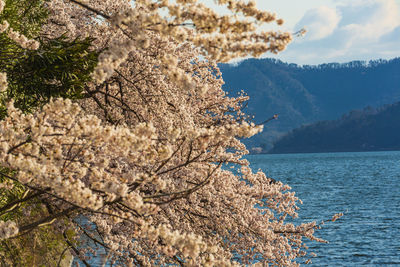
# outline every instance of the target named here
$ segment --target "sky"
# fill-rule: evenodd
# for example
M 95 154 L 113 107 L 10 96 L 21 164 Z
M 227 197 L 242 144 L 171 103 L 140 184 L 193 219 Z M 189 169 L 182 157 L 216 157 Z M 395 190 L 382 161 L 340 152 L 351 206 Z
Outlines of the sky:
M 307 31 L 305 36 L 295 38 L 285 51 L 276 56 L 267 53 L 262 57 L 275 57 L 287 62 L 301 64 L 317 64 L 333 62 L 346 62 L 357 60 L 391 59 L 400 56 L 400 0 L 257 0 L 257 6 L 261 9 L 275 12 L 279 17 L 284 19 L 285 23 L 281 29 L 283 31 L 296 32 L 304 27 Z

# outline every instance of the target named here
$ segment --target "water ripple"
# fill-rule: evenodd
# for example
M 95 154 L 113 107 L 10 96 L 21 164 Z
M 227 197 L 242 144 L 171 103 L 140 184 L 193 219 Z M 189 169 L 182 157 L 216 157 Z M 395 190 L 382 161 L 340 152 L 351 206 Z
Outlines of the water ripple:
M 362 153 L 333 153 L 311 154 L 261 155 L 252 155 L 248 157 L 254 170 L 261 169 L 270 177 L 281 181 L 290 185 L 297 194 L 304 202 L 299 213 L 300 217 L 306 221 L 326 219 L 331 217 L 335 212 L 345 212 L 345 216 L 340 220 L 323 228 L 317 235 L 327 240 L 330 244 L 320 244 L 310 243 L 309 247 L 319 255 L 313 259 L 314 266 L 400 266 L 400 152 L 364 152 Z

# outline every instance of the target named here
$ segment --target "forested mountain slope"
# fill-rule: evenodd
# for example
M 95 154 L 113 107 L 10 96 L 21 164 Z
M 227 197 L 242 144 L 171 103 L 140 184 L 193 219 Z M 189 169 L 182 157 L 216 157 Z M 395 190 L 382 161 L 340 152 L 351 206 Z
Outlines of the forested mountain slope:
M 370 107 L 360 110 L 353 111 L 343 116 L 338 120 L 322 121 L 293 130 L 275 143 L 271 153 L 298 153 L 321 152 L 369 151 L 394 150 L 400 150 L 400 101 L 394 104 L 385 106 L 376 110 Z
M 400 100 L 400 59 L 398 58 L 389 61 L 381 60 L 367 62 L 357 61 L 343 64 L 333 63 L 314 66 L 301 66 L 294 64 L 289 64 L 273 59 L 248 59 L 237 65 L 220 64 L 220 66 L 225 82 L 224 89 L 234 95 L 243 89 L 250 97 L 246 112 L 251 115 L 255 115 L 255 122 L 260 122 L 270 117 L 274 114 L 279 114 L 279 119 L 266 125 L 264 133 L 250 139 L 247 144 L 251 147 L 263 147 L 263 151 L 268 150 L 275 139 L 290 130 L 300 126 L 321 120 L 334 119 L 351 110 L 363 108 L 369 106 L 377 107 L 386 104 L 390 104 Z

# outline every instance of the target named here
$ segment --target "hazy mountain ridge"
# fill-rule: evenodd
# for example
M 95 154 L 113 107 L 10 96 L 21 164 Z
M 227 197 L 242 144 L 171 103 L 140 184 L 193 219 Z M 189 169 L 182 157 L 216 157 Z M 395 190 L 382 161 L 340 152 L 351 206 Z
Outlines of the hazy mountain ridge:
M 270 117 L 274 114 L 279 114 L 279 119 L 266 125 L 263 133 L 249 140 L 244 140 L 249 147 L 263 147 L 264 152 L 271 148 L 272 143 L 289 131 L 302 125 L 322 120 L 327 120 L 339 118 L 343 114 L 355 109 L 361 109 L 367 106 L 377 107 L 383 105 L 393 103 L 400 100 L 400 57 L 392 60 L 377 60 L 368 62 L 356 61 L 342 64 L 332 63 L 313 66 L 303 66 L 285 63 L 275 59 L 248 59 L 237 65 L 221 64 L 220 66 L 225 82 L 224 89 L 234 95 L 242 89 L 251 97 L 246 112 L 251 115 L 255 115 L 255 122 L 260 122 Z
M 340 119 L 327 121 L 322 121 L 293 130 L 275 143 L 273 148 L 269 153 L 299 153 L 322 152 L 371 151 L 400 150 L 400 102 L 391 105 L 387 105 L 378 109 L 368 107 L 363 110 L 356 110 L 344 115 Z

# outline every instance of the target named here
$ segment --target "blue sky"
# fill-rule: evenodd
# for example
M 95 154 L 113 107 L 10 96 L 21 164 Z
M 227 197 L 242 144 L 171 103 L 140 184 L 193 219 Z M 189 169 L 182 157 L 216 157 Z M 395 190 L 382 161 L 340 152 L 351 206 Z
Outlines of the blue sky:
M 346 62 L 354 60 L 368 60 L 381 58 L 388 59 L 400 56 L 400 0 L 257 0 L 257 6 L 261 9 L 272 11 L 285 20 L 285 25 L 280 29 L 294 32 L 304 27 L 309 31 L 304 37 L 296 37 L 286 50 L 276 57 L 284 61 L 302 64 L 317 64 L 331 62 Z M 270 53 L 264 57 L 274 57 Z

